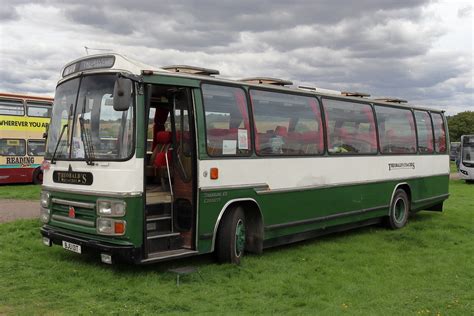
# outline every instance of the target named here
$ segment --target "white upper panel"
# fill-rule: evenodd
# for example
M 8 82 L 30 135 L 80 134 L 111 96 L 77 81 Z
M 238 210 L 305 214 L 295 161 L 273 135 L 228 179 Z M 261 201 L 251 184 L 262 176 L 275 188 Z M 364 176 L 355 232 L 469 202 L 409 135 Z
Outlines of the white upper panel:
M 93 71 L 103 70 L 110 71 L 110 70 L 122 72 L 128 72 L 133 74 L 140 75 L 143 70 L 150 70 L 162 72 L 166 73 L 166 70 L 137 61 L 123 55 L 115 53 L 110 53 L 106 54 L 102 54 L 88 55 L 75 60 L 69 63 L 62 69 L 61 74 L 63 79 L 78 73 L 78 70 L 65 74 L 65 70 L 76 64 L 78 64 L 83 61 L 91 61 L 103 59 L 110 57 L 114 58 L 115 60 L 112 67 L 106 65 L 101 68 L 100 66 L 96 67 L 88 68 L 80 71 L 84 72 Z

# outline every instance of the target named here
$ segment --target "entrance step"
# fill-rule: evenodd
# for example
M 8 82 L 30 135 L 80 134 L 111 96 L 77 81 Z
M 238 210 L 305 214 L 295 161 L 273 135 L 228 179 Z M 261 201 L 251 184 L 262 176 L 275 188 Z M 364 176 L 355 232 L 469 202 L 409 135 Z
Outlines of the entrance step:
M 156 215 L 152 216 L 148 216 L 146 219 L 147 222 L 160 221 L 166 220 L 170 220 L 171 218 L 171 216 L 169 215 Z
M 156 239 L 165 238 L 171 237 L 178 236 L 181 234 L 177 232 L 152 232 L 147 235 L 147 239 L 150 240 Z
M 147 259 L 142 260 L 141 263 L 148 263 L 152 262 L 168 260 L 177 258 L 181 257 L 185 257 L 194 255 L 198 253 L 198 251 L 186 249 L 177 249 L 175 250 L 163 251 L 151 253 L 149 254 Z
M 170 203 L 171 203 L 171 196 L 170 192 L 162 191 L 151 192 L 147 191 L 146 194 L 146 203 L 147 205 L 151 204 Z

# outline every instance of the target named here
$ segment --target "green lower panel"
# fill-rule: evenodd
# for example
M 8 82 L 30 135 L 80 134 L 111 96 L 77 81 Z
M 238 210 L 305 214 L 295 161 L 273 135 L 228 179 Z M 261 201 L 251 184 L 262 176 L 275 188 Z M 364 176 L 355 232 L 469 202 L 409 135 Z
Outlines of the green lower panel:
M 449 176 L 435 176 L 404 181 L 399 180 L 350 185 L 338 186 L 287 192 L 257 192 L 253 189 L 216 190 L 209 192 L 201 192 L 199 200 L 199 234 L 200 238 L 198 248 L 200 252 L 207 252 L 211 250 L 212 240 L 215 225 L 219 215 L 226 203 L 234 199 L 252 198 L 259 204 L 262 213 L 265 230 L 265 240 L 317 229 L 361 221 L 372 218 L 388 215 L 391 198 L 396 185 L 403 182 L 407 183 L 411 189 L 411 198 L 416 208 L 427 207 L 436 203 L 443 199 L 448 192 Z M 434 197 L 442 197 L 421 203 L 415 203 L 415 201 L 432 198 Z
M 115 200 L 119 199 L 125 201 L 127 205 L 126 210 L 126 215 L 122 218 L 116 218 L 126 220 L 126 232 L 124 236 L 105 236 L 97 234 L 95 224 L 97 217 L 95 208 L 92 210 L 79 207 L 75 207 L 76 218 L 95 223 L 93 227 L 65 222 L 52 219 L 48 224 L 48 226 L 61 228 L 61 231 L 93 240 L 102 241 L 119 245 L 132 245 L 139 248 L 143 242 L 143 197 L 124 197 L 122 198 L 109 198 Z M 94 195 L 90 195 L 69 193 L 49 191 L 51 199 L 58 199 L 76 202 L 95 204 L 98 198 L 107 199 L 107 198 Z M 69 207 L 67 205 L 51 203 L 52 215 L 68 216 Z

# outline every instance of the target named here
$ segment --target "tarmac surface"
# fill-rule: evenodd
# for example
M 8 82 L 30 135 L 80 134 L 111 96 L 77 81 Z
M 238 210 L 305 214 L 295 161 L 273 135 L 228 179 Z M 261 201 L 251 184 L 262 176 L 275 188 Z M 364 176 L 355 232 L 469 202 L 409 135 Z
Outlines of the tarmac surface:
M 40 207 L 39 204 L 39 200 L 32 200 L 34 201 L 26 200 L 18 200 L 4 199 L 0 199 L 0 223 L 8 222 L 20 219 L 35 218 L 39 218 L 39 211 Z

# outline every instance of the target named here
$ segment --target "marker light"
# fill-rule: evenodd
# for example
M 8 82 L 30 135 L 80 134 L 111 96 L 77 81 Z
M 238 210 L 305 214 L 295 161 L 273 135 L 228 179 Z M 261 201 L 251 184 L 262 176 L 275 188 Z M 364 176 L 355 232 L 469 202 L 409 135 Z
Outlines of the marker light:
M 109 254 L 101 253 L 101 261 L 104 263 L 108 264 L 112 264 L 112 256 Z
M 117 221 L 114 224 L 114 228 L 115 234 L 123 234 L 125 231 L 125 223 L 120 221 L 121 222 Z
M 211 168 L 210 171 L 210 179 L 214 180 L 218 179 L 218 168 Z
M 51 247 L 52 246 L 52 242 L 51 242 L 50 238 L 46 237 L 44 237 L 43 236 L 42 241 L 45 246 Z

